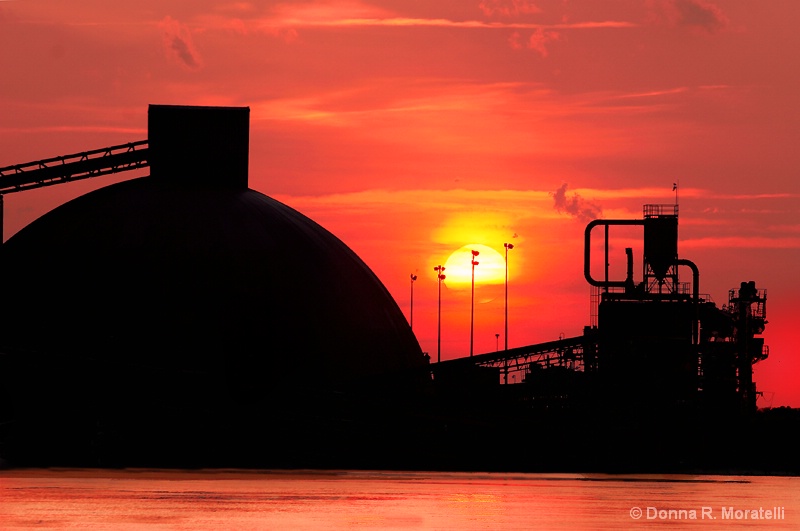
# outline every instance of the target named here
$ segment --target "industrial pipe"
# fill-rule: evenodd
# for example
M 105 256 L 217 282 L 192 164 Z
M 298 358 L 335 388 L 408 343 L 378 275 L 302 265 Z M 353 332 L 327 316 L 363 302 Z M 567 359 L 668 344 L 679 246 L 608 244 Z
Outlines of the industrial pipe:
M 628 280 L 616 281 L 609 281 L 608 278 L 602 281 L 595 280 L 591 274 L 591 262 L 590 258 L 591 252 L 591 232 L 593 228 L 599 225 L 607 226 L 614 225 L 644 225 L 644 220 L 593 220 L 587 226 L 585 230 L 584 274 L 585 278 L 590 285 L 607 288 L 612 287 L 626 287 L 628 284 Z M 606 245 L 605 249 L 605 264 L 608 264 L 608 246 Z M 608 239 L 606 232 L 606 243 Z
M 692 338 L 695 345 L 699 344 L 699 268 L 691 261 L 687 259 L 678 259 L 676 262 L 677 265 L 684 265 L 689 267 L 692 271 L 693 276 L 692 295 L 692 299 L 695 309 L 695 317 L 692 329 Z

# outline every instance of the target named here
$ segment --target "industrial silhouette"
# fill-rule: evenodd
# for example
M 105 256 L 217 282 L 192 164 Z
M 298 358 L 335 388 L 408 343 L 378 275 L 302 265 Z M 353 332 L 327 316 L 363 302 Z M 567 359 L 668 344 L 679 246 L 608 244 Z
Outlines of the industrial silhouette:
M 722 309 L 701 294 L 699 268 L 678 255 L 678 205 L 645 205 L 642 220 L 591 220 L 585 232 L 585 278 L 594 289 L 595 315 L 581 336 L 430 364 L 394 299 L 365 264 L 337 238 L 299 212 L 248 188 L 249 109 L 152 105 L 149 109 L 148 140 L 0 169 L 0 195 L 149 165 L 151 175 L 108 186 L 64 204 L 27 226 L 1 246 L 0 267 L 5 283 L 0 304 L 0 458 L 15 466 L 346 467 L 495 470 L 761 470 L 800 470 L 791 439 L 798 423 L 796 412 L 757 412 L 752 367 L 769 353 L 760 336 L 766 324 L 766 292 L 748 280 L 732 291 Z M 625 279 L 594 278 L 591 269 L 592 231 L 605 228 L 605 265 L 609 262 L 609 226 L 642 225 L 644 233 L 641 282 L 635 283 L 633 250 L 628 249 Z M 758 437 L 772 437 L 773 453 L 754 452 Z M 682 282 L 678 272 L 689 269 L 692 283 Z
M 274 465 L 313 462 L 318 454 L 351 454 L 337 447 L 363 449 L 350 436 L 380 408 L 385 417 L 424 387 L 425 358 L 399 307 L 369 268 L 341 241 L 305 216 L 247 187 L 249 109 L 243 108 L 149 107 L 148 146 L 138 143 L 135 150 L 121 149 L 127 167 L 149 165 L 151 175 L 105 187 L 60 206 L 24 228 L 3 245 L 0 267 L 4 278 L 26 280 L 7 282 L 0 305 L 3 384 L 9 435 L 3 442 L 12 463 L 115 463 L 139 465 Z M 76 167 L 56 162 L 46 170 L 3 171 L 4 188 L 71 179 L 122 164 L 101 150 L 96 159 L 77 158 Z

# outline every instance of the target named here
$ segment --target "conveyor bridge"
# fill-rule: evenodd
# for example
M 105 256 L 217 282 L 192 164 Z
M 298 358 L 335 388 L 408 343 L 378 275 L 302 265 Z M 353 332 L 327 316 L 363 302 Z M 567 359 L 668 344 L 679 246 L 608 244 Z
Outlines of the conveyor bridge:
M 7 194 L 115 173 L 149 167 L 149 149 L 147 140 L 143 140 L 79 153 L 61 156 L 0 168 L 0 241 L 2 241 L 2 216 L 3 196 Z
M 148 157 L 148 141 L 144 140 L 75 154 L 61 156 L 0 168 L 0 196 L 11 193 L 77 180 L 146 167 L 149 166 Z
M 448 371 L 471 366 L 500 368 L 504 383 L 508 383 L 508 374 L 527 373 L 534 364 L 544 368 L 559 366 L 581 371 L 592 370 L 595 362 L 597 347 L 597 342 L 592 333 L 588 333 L 583 335 L 569 338 L 561 338 L 557 340 L 504 350 L 449 360 L 431 364 L 431 371 L 435 378 L 438 371 Z M 523 377 L 512 379 L 516 382 L 522 382 Z

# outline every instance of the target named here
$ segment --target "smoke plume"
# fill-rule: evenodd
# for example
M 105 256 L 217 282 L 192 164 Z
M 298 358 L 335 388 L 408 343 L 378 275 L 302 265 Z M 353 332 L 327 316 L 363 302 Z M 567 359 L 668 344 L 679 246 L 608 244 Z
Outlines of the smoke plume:
M 162 30 L 165 50 L 168 57 L 189 70 L 197 70 L 202 67 L 202 63 L 192 41 L 190 30 L 184 25 L 168 16 L 159 24 Z
M 559 189 L 549 194 L 554 198 L 554 208 L 561 213 L 566 213 L 576 218 L 580 221 L 586 222 L 602 217 L 602 208 L 596 204 L 586 200 L 575 192 L 568 196 L 567 191 L 568 184 L 564 182 Z

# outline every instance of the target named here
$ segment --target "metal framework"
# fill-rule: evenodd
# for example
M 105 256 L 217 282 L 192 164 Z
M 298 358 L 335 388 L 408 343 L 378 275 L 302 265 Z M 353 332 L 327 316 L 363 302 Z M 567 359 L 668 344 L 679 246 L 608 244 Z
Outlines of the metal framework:
M 147 167 L 150 165 L 148 141 L 144 140 L 80 153 L 61 156 L 0 168 L 0 244 L 3 239 L 4 195 L 17 192 L 99 176 Z
M 0 196 L 11 193 L 114 173 L 142 168 L 149 166 L 148 151 L 148 140 L 144 140 L 105 148 L 4 167 L 0 169 Z
M 531 366 L 549 367 L 560 366 L 580 371 L 591 370 L 593 361 L 597 346 L 596 339 L 590 335 L 582 335 L 576 337 L 568 338 L 488 353 L 445 361 L 431 365 L 431 370 L 435 377 L 436 373 L 441 370 L 446 370 L 462 366 L 477 366 L 498 368 L 502 370 L 504 383 L 508 383 L 507 377 L 509 373 L 526 373 L 530 371 Z M 522 378 L 518 378 L 517 382 L 522 382 Z

